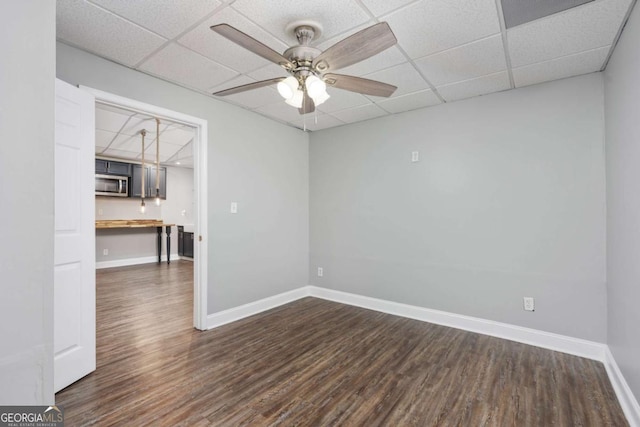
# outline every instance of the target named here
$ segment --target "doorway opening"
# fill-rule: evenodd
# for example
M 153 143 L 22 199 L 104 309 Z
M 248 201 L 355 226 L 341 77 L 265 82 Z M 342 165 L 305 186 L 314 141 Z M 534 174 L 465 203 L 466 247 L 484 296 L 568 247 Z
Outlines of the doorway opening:
M 154 206 L 152 197 L 148 199 L 148 214 L 140 218 L 157 218 L 168 224 L 175 224 L 171 238 L 172 251 L 165 249 L 167 260 L 183 258 L 193 260 L 193 326 L 201 331 L 207 329 L 207 249 L 206 245 L 207 225 L 207 161 L 207 121 L 170 110 L 87 87 L 79 87 L 95 96 L 96 108 L 96 157 L 137 163 L 141 161 L 142 147 L 139 131 L 145 128 L 147 140 L 144 146 L 151 151 L 145 151 L 147 158 L 156 161 L 156 147 L 159 147 L 160 165 L 166 171 L 167 197 L 160 206 Z M 119 203 L 113 203 L 114 197 L 104 197 L 96 201 L 96 219 L 107 218 L 117 214 L 118 210 L 128 203 L 127 209 L 136 209 L 140 202 L 140 198 L 122 198 Z M 96 235 L 98 266 L 128 265 L 122 262 L 114 264 L 108 257 L 108 248 L 102 248 L 100 234 Z M 160 144 L 154 139 L 160 134 Z M 107 232 L 104 239 L 110 238 Z M 106 257 L 101 262 L 99 257 Z M 156 118 L 159 124 L 156 128 Z

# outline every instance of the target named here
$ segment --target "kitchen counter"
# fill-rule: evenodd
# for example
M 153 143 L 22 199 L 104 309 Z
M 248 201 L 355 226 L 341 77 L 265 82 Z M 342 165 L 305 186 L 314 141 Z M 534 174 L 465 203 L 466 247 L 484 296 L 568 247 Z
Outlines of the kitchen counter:
M 162 228 L 165 227 L 166 233 L 166 241 L 167 263 L 170 264 L 170 243 L 171 227 L 176 224 L 167 224 L 159 219 L 133 219 L 131 220 L 95 220 L 95 228 L 97 229 L 140 228 L 146 228 L 155 227 L 157 230 L 157 247 L 158 263 L 161 263 L 162 239 Z

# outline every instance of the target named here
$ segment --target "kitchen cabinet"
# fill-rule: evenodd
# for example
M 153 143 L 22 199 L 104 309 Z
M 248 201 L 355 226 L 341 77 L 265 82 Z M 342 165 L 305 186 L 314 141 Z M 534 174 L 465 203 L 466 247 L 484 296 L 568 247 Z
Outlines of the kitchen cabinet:
M 156 194 L 156 178 L 157 168 L 154 166 L 145 166 L 144 175 L 145 173 L 145 198 L 148 199 L 155 198 Z M 130 188 L 130 196 L 136 198 L 141 198 L 141 184 L 143 171 L 142 170 L 142 166 L 134 164 L 132 167 L 132 176 Z M 161 199 L 166 199 L 166 188 L 167 174 L 166 167 L 160 167 L 160 180 L 159 187 Z
M 194 254 L 194 233 L 190 232 L 184 231 L 184 226 L 178 226 L 178 255 L 193 258 Z
M 131 164 L 122 162 L 100 159 L 95 159 L 95 173 L 98 174 L 117 175 L 131 177 Z

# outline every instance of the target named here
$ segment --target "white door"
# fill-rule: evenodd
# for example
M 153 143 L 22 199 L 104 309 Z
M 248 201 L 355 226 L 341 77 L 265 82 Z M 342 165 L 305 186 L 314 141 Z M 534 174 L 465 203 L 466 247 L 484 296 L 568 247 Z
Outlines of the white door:
M 95 103 L 93 95 L 56 79 L 55 134 L 55 218 L 54 283 L 54 383 L 56 392 L 95 370 L 96 366 L 95 314 L 95 236 L 94 167 Z

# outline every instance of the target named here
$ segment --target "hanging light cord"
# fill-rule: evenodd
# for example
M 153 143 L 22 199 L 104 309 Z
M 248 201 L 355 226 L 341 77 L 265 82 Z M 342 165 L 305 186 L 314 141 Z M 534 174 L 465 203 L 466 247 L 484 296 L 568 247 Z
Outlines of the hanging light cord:
M 160 148 L 159 144 L 160 130 L 160 121 L 157 117 L 156 120 L 156 176 L 156 180 L 155 184 L 156 188 L 156 205 L 160 205 L 160 154 L 159 152 Z
M 145 142 L 146 130 L 143 128 L 140 132 L 142 136 L 142 147 L 141 154 L 142 158 L 141 185 L 141 201 L 140 212 L 145 214 L 145 156 Z

